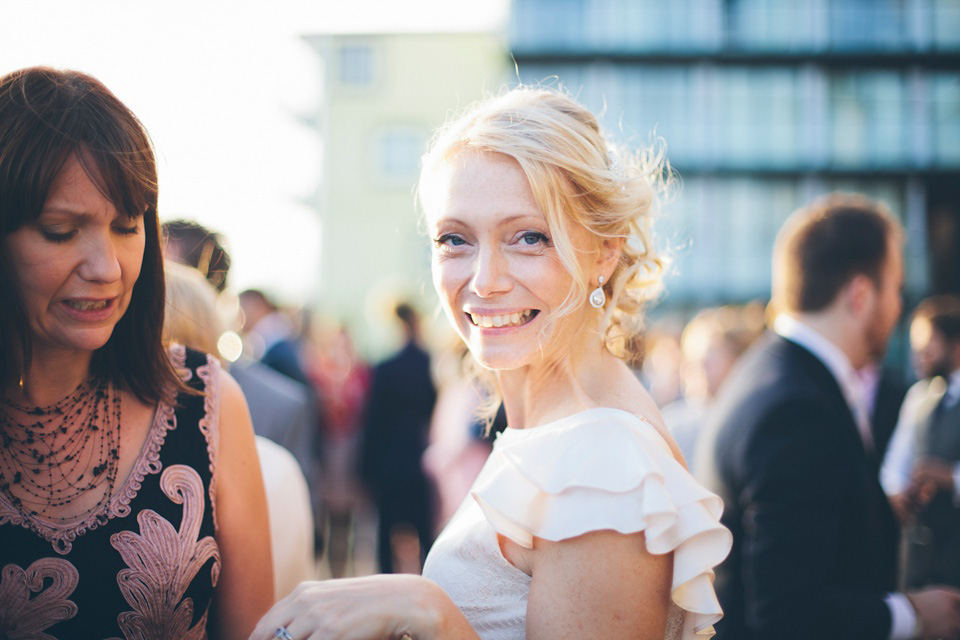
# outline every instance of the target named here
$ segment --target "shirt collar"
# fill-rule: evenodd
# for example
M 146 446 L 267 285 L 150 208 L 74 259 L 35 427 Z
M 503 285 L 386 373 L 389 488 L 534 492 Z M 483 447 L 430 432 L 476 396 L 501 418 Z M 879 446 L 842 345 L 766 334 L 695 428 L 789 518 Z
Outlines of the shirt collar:
M 945 393 L 950 399 L 952 405 L 960 396 L 960 368 L 952 372 L 946 380 L 947 385 Z
M 843 351 L 819 332 L 789 314 L 779 314 L 774 323 L 774 331 L 782 337 L 796 343 L 810 352 L 828 369 L 840 386 L 847 401 L 852 407 L 859 408 L 864 402 L 862 385 L 856 371 Z

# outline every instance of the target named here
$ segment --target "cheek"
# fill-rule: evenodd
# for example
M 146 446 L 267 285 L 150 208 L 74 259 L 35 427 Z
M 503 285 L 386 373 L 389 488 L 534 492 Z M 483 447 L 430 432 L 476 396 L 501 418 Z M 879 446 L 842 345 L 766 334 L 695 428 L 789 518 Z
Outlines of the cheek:
M 127 287 L 132 287 L 138 279 L 142 270 L 145 254 L 145 239 L 142 235 L 138 237 L 139 241 L 131 244 L 131 246 L 127 247 L 122 255 L 122 266 L 123 278 Z
M 454 304 L 459 291 L 462 287 L 464 279 L 464 270 L 463 265 L 449 259 L 441 261 L 434 260 L 432 267 L 433 282 L 436 292 L 445 306 Z

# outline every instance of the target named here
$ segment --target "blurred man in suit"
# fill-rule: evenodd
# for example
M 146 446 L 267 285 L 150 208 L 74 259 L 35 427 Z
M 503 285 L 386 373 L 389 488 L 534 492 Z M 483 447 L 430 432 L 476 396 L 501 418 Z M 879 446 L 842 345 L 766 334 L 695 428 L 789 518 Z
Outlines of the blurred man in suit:
M 395 313 L 403 328 L 404 345 L 398 352 L 376 365 L 366 409 L 360 457 L 362 477 L 378 510 L 378 556 L 381 573 L 419 572 L 433 539 L 433 491 L 422 464 L 422 457 L 427 444 L 430 421 L 436 399 L 436 393 L 430 370 L 430 356 L 420 343 L 419 316 L 409 304 L 401 303 L 396 306 Z M 418 548 L 409 552 L 415 545 L 409 544 L 411 538 L 418 540 Z
M 910 331 L 910 340 L 919 381 L 911 387 L 896 429 L 892 445 L 883 465 L 882 483 L 906 526 L 907 548 L 905 584 L 912 587 L 934 584 L 960 585 L 960 298 L 951 294 L 926 299 L 920 303 L 914 313 Z
M 774 306 L 781 312 L 772 331 L 747 352 L 721 392 L 706 425 L 697 466 L 701 480 L 725 500 L 724 524 L 734 533 L 733 551 L 717 572 L 716 588 L 726 617 L 717 625 L 718 639 L 729 640 L 956 638 L 960 631 L 960 593 L 939 589 L 909 594 L 896 593 L 898 525 L 879 483 L 867 405 L 857 369 L 881 359 L 901 310 L 903 232 L 897 221 L 880 205 L 859 196 L 832 195 L 795 213 L 780 231 L 774 250 Z

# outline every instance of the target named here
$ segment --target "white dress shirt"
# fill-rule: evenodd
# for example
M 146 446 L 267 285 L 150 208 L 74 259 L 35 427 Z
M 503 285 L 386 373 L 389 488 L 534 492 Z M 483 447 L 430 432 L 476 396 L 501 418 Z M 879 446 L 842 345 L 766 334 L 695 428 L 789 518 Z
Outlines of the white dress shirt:
M 821 361 L 835 378 L 854 417 L 864 446 L 867 451 L 874 451 L 873 439 L 869 415 L 868 401 L 862 380 L 844 352 L 827 338 L 812 328 L 793 317 L 785 314 L 780 314 L 774 324 L 774 329 L 777 334 L 805 348 Z
M 944 397 L 945 407 L 949 410 L 960 398 L 960 368 L 950 374 L 948 381 L 938 377 L 928 380 L 917 381 L 909 390 L 902 405 L 897 424 L 881 469 L 881 482 L 887 495 L 895 495 L 904 491 L 909 485 L 917 455 L 915 429 L 926 419 Z M 955 465 L 953 474 L 955 503 L 960 505 L 960 461 Z
M 814 329 L 795 318 L 786 314 L 780 314 L 774 324 L 774 331 L 779 335 L 797 344 L 811 352 L 830 372 L 837 382 L 855 418 L 866 451 L 873 451 L 873 442 L 866 397 L 861 380 L 845 353 L 840 348 Z M 916 613 L 903 593 L 890 593 L 885 598 L 885 602 L 890 610 L 892 619 L 889 640 L 908 640 L 913 636 L 916 625 Z

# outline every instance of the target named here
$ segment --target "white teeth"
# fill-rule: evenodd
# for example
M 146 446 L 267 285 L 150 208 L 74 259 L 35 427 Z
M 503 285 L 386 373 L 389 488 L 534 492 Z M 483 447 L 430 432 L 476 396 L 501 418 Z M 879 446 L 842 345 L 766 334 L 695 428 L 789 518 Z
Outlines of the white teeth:
M 531 315 L 533 311 L 528 309 L 521 312 L 516 312 L 511 314 L 495 315 L 481 315 L 473 313 L 469 314 L 474 325 L 486 328 L 509 326 L 514 326 L 524 324 Z
M 97 310 L 105 308 L 108 304 L 108 300 L 91 301 L 67 300 L 66 304 L 78 310 Z

